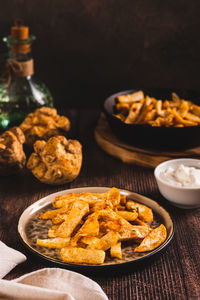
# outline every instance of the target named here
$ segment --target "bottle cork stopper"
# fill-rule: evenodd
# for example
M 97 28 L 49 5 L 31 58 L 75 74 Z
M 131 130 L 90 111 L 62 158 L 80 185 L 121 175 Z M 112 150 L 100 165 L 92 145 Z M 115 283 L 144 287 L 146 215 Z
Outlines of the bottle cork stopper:
M 29 35 L 29 27 L 23 25 L 23 20 L 21 19 L 16 19 L 14 24 L 15 25 L 11 27 L 11 38 L 14 40 L 24 40 L 28 39 Z

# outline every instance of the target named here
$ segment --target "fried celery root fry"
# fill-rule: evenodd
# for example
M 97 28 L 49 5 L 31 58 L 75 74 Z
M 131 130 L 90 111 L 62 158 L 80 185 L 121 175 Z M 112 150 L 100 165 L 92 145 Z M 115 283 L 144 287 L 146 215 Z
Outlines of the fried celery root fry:
M 126 202 L 126 206 L 128 210 L 137 210 L 138 214 L 138 217 L 143 221 L 148 222 L 152 222 L 153 220 L 153 213 L 151 208 L 150 210 L 150 208 L 146 206 L 130 200 Z
M 121 228 L 118 233 L 119 233 L 119 239 L 120 241 L 127 240 L 141 241 L 149 232 L 149 228 L 146 226 L 135 226 L 130 223 L 126 220 L 120 216 L 115 212 L 111 210 L 108 209 L 106 210 L 99 211 L 99 216 L 106 222 L 110 221 L 113 222 L 117 222 L 121 227 Z
M 113 207 L 118 205 L 120 202 L 121 197 L 120 196 L 120 191 L 116 188 L 114 187 L 110 189 L 107 193 L 107 201 L 112 203 Z
M 131 94 L 122 95 L 117 97 L 117 101 L 120 103 L 124 103 L 122 104 L 126 103 L 131 104 L 137 101 L 139 101 L 143 99 L 144 99 L 144 95 L 143 91 L 137 91 L 139 92 L 135 92 Z
M 95 243 L 100 239 L 96 237 L 83 237 L 82 239 L 81 237 L 81 241 L 80 239 L 81 243 L 82 243 L 86 245 L 89 245 Z
M 117 232 L 120 232 L 122 228 L 122 226 L 120 222 L 118 221 L 109 220 L 107 221 L 100 221 L 99 223 L 101 230 L 101 232 L 105 233 L 109 231 L 109 230 Z
M 68 212 L 69 208 L 69 205 L 67 205 L 59 209 L 53 210 L 48 211 L 39 216 L 40 219 L 44 219 L 44 220 L 48 219 L 52 219 L 58 214 L 62 214 Z
M 112 246 L 111 245 L 110 252 L 111 257 L 115 257 L 119 259 L 122 259 L 122 255 L 121 242 L 118 242 L 118 243 Z
M 192 104 L 190 108 L 190 111 L 197 116 L 199 116 L 200 118 L 200 106 L 198 106 L 194 104 Z
M 49 228 L 48 232 L 48 236 L 49 238 L 53 238 L 57 237 L 57 236 L 56 232 L 59 226 L 60 225 L 54 225 L 50 228 Z
M 121 232 L 119 234 L 119 240 L 122 241 L 132 240 L 136 242 L 140 242 L 143 239 L 149 234 L 150 230 L 147 226 L 135 226 L 133 225 L 131 229 L 125 229 Z
M 87 202 L 80 200 L 78 200 L 73 203 L 70 211 L 66 220 L 62 223 L 61 224 L 56 231 L 57 236 L 60 237 L 69 237 L 72 233 L 73 231 L 80 222 L 82 219 L 82 217 L 86 215 L 89 211 L 89 206 Z
M 175 124 L 181 124 L 185 126 L 194 126 L 198 125 L 198 122 L 189 120 L 182 118 L 182 116 L 177 112 L 175 108 L 174 108 L 170 110 L 172 111 L 171 112 L 173 115 L 175 120 Z
M 70 238 L 60 238 L 56 237 L 58 238 L 44 239 L 37 239 L 37 245 L 44 247 L 51 248 L 53 248 L 60 249 L 69 245 Z
M 71 247 L 67 248 L 62 248 L 60 252 L 61 257 L 64 262 L 70 263 L 81 264 L 85 264 L 98 265 L 103 263 L 105 259 L 105 252 L 102 250 L 88 249 L 78 248 L 74 248 Z
M 109 231 L 108 233 L 101 238 L 90 244 L 87 248 L 89 248 L 101 250 L 105 251 L 109 249 L 111 246 L 115 245 L 118 241 L 119 237 L 118 233 L 117 233 L 113 231 Z
M 134 249 L 134 252 L 144 252 L 151 251 L 158 247 L 159 246 L 165 241 L 167 236 L 167 232 L 165 227 L 162 223 L 160 226 L 155 229 L 152 230 L 144 239 L 139 246 Z
M 116 211 L 117 214 L 123 218 L 128 221 L 134 221 L 138 216 L 138 214 L 136 210 L 131 212 L 127 211 Z
M 163 224 L 155 229 L 151 229 L 153 218 L 153 214 L 150 208 L 142 204 L 126 199 L 126 195 L 120 193 L 119 189 L 114 187 L 103 193 L 70 193 L 56 197 L 53 203 L 54 209 L 46 212 L 39 216 L 40 219 L 45 220 L 50 219 L 53 225 L 48 231 L 48 238 L 44 239 L 37 239 L 37 245 L 49 248 L 61 249 L 60 255 L 63 261 L 70 263 L 95 265 L 102 264 L 105 259 L 106 251 L 110 251 L 110 256 L 114 258 L 122 259 L 122 242 L 127 241 L 135 243 L 139 245 L 134 251 L 139 252 L 149 251 L 159 246 L 166 238 L 166 230 Z M 155 105 L 156 100 L 147 98 L 146 102 L 151 101 L 151 105 Z M 164 108 L 159 103 L 157 110 Z M 184 106 L 181 111 L 184 113 Z
M 103 200 L 99 200 L 98 202 L 94 203 L 94 205 L 91 205 L 91 207 L 90 212 L 92 213 L 96 211 L 108 208 L 108 207 L 111 208 L 113 207 L 112 204 L 107 201 Z
M 151 229 L 151 228 L 148 223 L 147 223 L 143 221 L 138 218 L 136 218 L 133 222 L 134 226 L 135 225 L 145 226 L 149 228 L 150 231 Z
M 158 100 L 156 103 L 156 111 L 157 115 L 162 116 L 163 118 L 164 114 L 164 110 L 162 108 L 162 100 Z
M 93 205 L 100 200 L 106 200 L 107 196 L 107 193 L 71 193 L 60 196 L 57 196 L 53 202 L 53 206 L 57 208 L 63 207 L 64 206 L 68 203 L 73 202 L 77 200 L 81 200 L 86 202 L 90 205 Z
M 60 208 L 64 206 L 69 203 L 73 202 L 77 200 L 81 200 L 86 202 L 91 206 L 95 205 L 95 203 L 97 203 L 100 201 L 105 201 L 107 198 L 107 192 L 105 193 L 87 193 L 81 192 L 83 193 L 71 193 L 59 196 L 56 197 L 52 204 L 56 208 Z
M 173 102 L 180 102 L 180 98 L 174 91 L 172 94 L 172 98 Z
M 126 117 L 124 122 L 128 124 L 130 124 L 134 123 L 140 113 L 141 110 L 143 105 L 143 102 L 137 103 L 138 102 L 134 103 L 131 106 L 127 117 Z
M 188 100 L 182 99 L 175 93 L 172 93 L 172 97 L 171 100 L 159 100 L 144 94 L 141 90 L 137 92 L 132 94 L 128 94 L 122 95 L 117 97 L 115 106 L 116 114 L 112 114 L 123 122 L 129 124 L 148 124 L 154 127 L 175 127 L 196 126 L 200 124 L 200 106 L 195 104 Z
M 64 214 L 66 213 L 62 214 L 58 214 L 53 218 L 52 219 L 52 223 L 56 225 L 61 223 L 67 220 L 68 216 L 68 214 Z
M 71 247 L 72 246 L 76 246 L 78 241 L 83 237 L 91 237 L 98 236 L 99 232 L 99 227 L 98 216 L 99 216 L 98 212 L 97 212 L 88 216 L 87 220 L 85 222 L 75 235 L 72 238 L 70 242 Z
M 200 117 L 195 115 L 196 114 L 193 114 L 189 112 L 188 111 L 185 115 L 185 118 L 190 121 L 194 122 L 198 122 L 196 123 L 200 124 Z

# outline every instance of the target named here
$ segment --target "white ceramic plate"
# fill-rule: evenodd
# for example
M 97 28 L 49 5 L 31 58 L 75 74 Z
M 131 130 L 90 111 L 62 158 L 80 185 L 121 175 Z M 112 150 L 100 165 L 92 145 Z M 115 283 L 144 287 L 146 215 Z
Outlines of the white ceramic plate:
M 127 270 L 134 265 L 139 265 L 145 260 L 160 252 L 168 245 L 172 238 L 174 233 L 174 224 L 168 212 L 155 201 L 143 196 L 127 190 L 120 190 L 121 194 L 125 194 L 127 198 L 152 208 L 154 215 L 154 221 L 151 227 L 156 227 L 161 224 L 164 224 L 167 230 L 167 239 L 161 246 L 152 251 L 144 253 L 134 253 L 133 250 L 136 244 L 127 244 L 122 248 L 123 256 L 122 260 L 110 258 L 107 258 L 104 264 L 99 266 L 71 264 L 62 262 L 60 258 L 59 250 L 42 247 L 36 245 L 37 237 L 42 239 L 47 238 L 47 233 L 52 224 L 50 220 L 41 220 L 37 217 L 46 211 L 53 209 L 52 203 L 56 196 L 59 196 L 67 193 L 90 192 L 104 193 L 111 188 L 105 187 L 83 187 L 85 188 L 80 188 L 64 190 L 47 196 L 37 201 L 27 208 L 25 210 L 20 217 L 18 225 L 18 232 L 23 242 L 33 253 L 49 262 L 53 263 L 59 266 L 82 272 L 95 271 L 111 270 L 115 270 L 118 268 Z

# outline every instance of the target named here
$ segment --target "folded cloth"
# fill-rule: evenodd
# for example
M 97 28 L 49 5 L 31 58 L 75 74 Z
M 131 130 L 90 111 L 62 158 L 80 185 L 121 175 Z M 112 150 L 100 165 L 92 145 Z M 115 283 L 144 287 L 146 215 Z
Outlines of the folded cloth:
M 108 300 L 106 295 L 98 284 L 92 280 L 78 273 L 58 268 L 46 268 L 22 276 L 17 279 L 10 281 L 4 280 L 0 280 L 0 299 L 29 300 Z
M 26 256 L 18 251 L 11 248 L 6 245 L 2 242 L 0 240 L 0 278 L 2 278 L 11 271 L 14 267 L 20 263 L 21 263 L 26 260 Z

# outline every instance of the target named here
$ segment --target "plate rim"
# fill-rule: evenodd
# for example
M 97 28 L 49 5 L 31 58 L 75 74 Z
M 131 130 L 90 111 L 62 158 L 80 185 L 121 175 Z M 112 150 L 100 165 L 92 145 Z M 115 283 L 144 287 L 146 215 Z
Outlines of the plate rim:
M 105 191 L 110 189 L 112 187 L 108 187 L 100 186 L 102 187 L 88 186 L 84 186 L 86 187 L 81 187 L 63 190 L 53 193 L 47 195 L 34 202 L 25 209 L 20 216 L 18 221 L 17 228 L 18 235 L 21 241 L 26 248 L 34 254 L 47 261 L 53 263 L 62 267 L 65 267 L 72 270 L 80 271 L 101 271 L 109 269 L 110 270 L 115 270 L 116 268 L 125 267 L 131 265 L 140 263 L 161 252 L 169 245 L 172 240 L 174 236 L 175 230 L 175 223 L 172 217 L 167 210 L 156 201 L 150 198 L 138 193 L 125 189 L 118 188 L 121 193 L 129 194 L 130 193 L 134 196 L 145 199 L 148 201 L 153 202 L 156 206 L 160 208 L 164 211 L 171 222 L 171 227 L 172 225 L 171 231 L 169 235 L 163 244 L 162 244 L 157 248 L 146 255 L 142 257 L 136 259 L 121 263 L 102 265 L 93 265 L 75 264 L 63 262 L 49 257 L 42 254 L 29 245 L 24 239 L 21 234 L 20 230 L 21 222 L 27 211 L 34 207 L 37 203 L 38 204 L 44 203 L 40 208 L 40 209 L 52 203 L 52 200 L 48 200 L 49 196 L 53 197 L 67 193 L 80 192 L 80 190 L 86 190 L 90 189 L 99 190 L 105 189 Z M 136 199 L 135 202 L 140 201 Z M 38 211 L 37 209 L 32 212 Z

